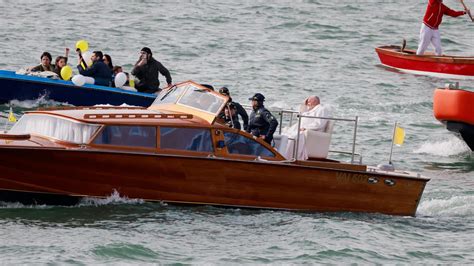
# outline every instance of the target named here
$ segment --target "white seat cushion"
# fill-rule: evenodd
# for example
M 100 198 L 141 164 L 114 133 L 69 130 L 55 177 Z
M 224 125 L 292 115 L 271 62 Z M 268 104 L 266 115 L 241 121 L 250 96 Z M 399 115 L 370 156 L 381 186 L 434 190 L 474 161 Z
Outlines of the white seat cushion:
M 285 156 L 285 152 L 287 147 L 288 141 L 288 137 L 285 135 L 279 135 L 275 134 L 273 137 L 274 143 L 275 144 L 274 146 L 277 151 L 278 149 L 278 152 L 284 156 Z
M 309 158 L 327 158 L 331 140 L 332 132 L 334 125 L 335 121 L 330 120 L 327 124 L 324 132 L 320 131 L 308 130 L 305 131 L 306 143 L 305 148 L 306 146 L 307 153 Z

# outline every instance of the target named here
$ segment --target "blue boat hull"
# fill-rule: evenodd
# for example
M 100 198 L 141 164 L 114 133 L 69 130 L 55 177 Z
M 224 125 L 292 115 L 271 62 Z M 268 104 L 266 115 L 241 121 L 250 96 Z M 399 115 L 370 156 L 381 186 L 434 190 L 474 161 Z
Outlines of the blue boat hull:
M 53 79 L 32 76 L 15 74 L 13 71 L 0 70 L 0 104 L 7 103 L 13 100 L 17 100 L 21 101 L 28 100 L 33 100 L 42 97 L 59 102 L 66 103 L 77 106 L 88 106 L 100 104 L 123 105 L 121 104 L 149 107 L 157 95 L 144 93 L 129 91 L 116 88 L 87 84 L 83 86 L 76 86 L 70 81 L 57 80 Z

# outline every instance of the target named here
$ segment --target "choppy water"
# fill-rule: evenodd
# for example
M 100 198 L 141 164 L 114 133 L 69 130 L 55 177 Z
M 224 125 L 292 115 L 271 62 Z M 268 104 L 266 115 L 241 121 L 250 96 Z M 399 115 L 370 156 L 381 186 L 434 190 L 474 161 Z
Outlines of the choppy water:
M 432 116 L 432 95 L 435 88 L 454 81 L 394 72 L 380 66 L 374 48 L 379 45 L 400 43 L 403 37 L 407 39 L 409 47 L 415 48 L 426 1 L 389 1 L 385 0 L 347 1 L 241 1 L 237 3 L 222 3 L 215 1 L 125 1 L 43 1 L 0 1 L 0 68 L 13 70 L 37 64 L 41 53 L 46 49 L 56 56 L 62 54 L 65 46 L 73 47 L 78 39 L 88 39 L 92 50 L 102 50 L 112 56 L 114 62 L 130 70 L 142 46 L 149 46 L 156 57 L 171 70 L 174 81 L 194 80 L 219 86 L 228 86 L 234 98 L 242 103 L 255 92 L 265 93 L 269 107 L 292 108 L 308 95 L 316 94 L 333 109 L 335 116 L 349 118 L 359 115 L 360 121 L 357 143 L 365 163 L 376 164 L 387 160 L 393 121 L 399 121 L 406 130 L 407 137 L 403 146 L 395 148 L 393 159 L 398 168 L 416 171 L 432 178 L 427 186 L 416 217 L 397 217 L 368 214 L 309 214 L 200 207 L 194 208 L 145 203 L 113 195 L 105 201 L 88 201 L 72 208 L 0 204 L 0 257 L 2 263 L 169 263 L 214 264 L 268 263 L 289 264 L 312 263 L 474 263 L 474 158 L 464 143 L 445 130 Z M 474 55 L 474 25 L 464 18 L 445 18 L 441 28 L 443 47 L 448 54 Z M 343 122 L 336 124 L 333 145 L 334 149 L 349 149 L 352 128 Z M 59 104 L 43 99 L 36 101 L 12 102 L 16 114 L 41 106 Z M 460 82 L 463 88 L 474 89 L 473 80 Z M 444 2 L 450 7 L 460 9 L 459 2 L 453 0 Z M 9 106 L 3 105 L 0 109 L 6 115 Z M 69 62 L 76 64 L 74 56 Z M 6 123 L 2 117 L 1 128 Z

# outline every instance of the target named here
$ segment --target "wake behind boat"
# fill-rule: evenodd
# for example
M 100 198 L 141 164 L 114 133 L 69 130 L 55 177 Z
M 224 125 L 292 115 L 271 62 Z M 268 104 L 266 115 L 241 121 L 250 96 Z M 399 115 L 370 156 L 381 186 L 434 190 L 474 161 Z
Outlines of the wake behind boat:
M 88 84 L 81 86 L 76 86 L 70 81 L 34 76 L 20 74 L 16 74 L 14 71 L 0 70 L 0 104 L 9 102 L 13 100 L 34 100 L 44 96 L 48 99 L 77 106 L 90 106 L 100 104 L 120 105 L 125 104 L 137 106 L 150 106 L 156 97 L 156 94 L 151 94 L 111 87 Z
M 444 78 L 467 79 L 474 79 L 474 56 L 454 56 L 446 55 L 438 56 L 431 53 L 426 53 L 423 55 L 417 55 L 415 50 L 406 49 L 402 46 L 392 45 L 380 46 L 375 49 L 380 59 L 381 63 L 385 66 L 413 74 L 426 75 Z
M 323 159 L 319 160 L 287 160 L 273 147 L 260 138 L 255 138 L 247 132 L 228 127 L 216 119 L 230 98 L 189 80 L 163 90 L 149 108 L 132 107 L 102 107 L 68 108 L 27 112 L 7 134 L 0 135 L 0 200 L 30 203 L 67 204 L 84 197 L 106 197 L 116 190 L 123 196 L 151 201 L 159 201 L 184 204 L 201 204 L 238 207 L 310 211 L 344 211 L 381 213 L 395 215 L 414 215 L 428 179 L 417 174 L 401 171 L 383 171 L 370 166 Z

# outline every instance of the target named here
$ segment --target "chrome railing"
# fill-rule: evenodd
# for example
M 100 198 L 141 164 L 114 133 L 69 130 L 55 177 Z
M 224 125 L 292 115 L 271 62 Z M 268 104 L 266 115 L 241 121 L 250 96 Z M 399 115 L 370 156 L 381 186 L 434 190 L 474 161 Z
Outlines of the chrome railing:
M 281 136 L 283 126 L 284 118 L 285 116 L 289 117 L 284 121 L 288 121 L 290 127 L 292 125 L 295 118 L 295 116 L 298 120 L 298 128 L 301 128 L 301 119 L 304 118 L 323 119 L 335 121 L 352 122 L 354 123 L 354 126 L 352 140 L 352 147 L 350 152 L 344 151 L 329 150 L 329 152 L 338 154 L 347 155 L 351 155 L 351 164 L 354 164 L 356 155 L 359 159 L 359 164 L 362 164 L 362 155 L 355 152 L 358 124 L 358 115 L 353 119 L 327 117 L 305 116 L 296 111 L 292 110 L 279 109 L 275 110 L 267 108 L 270 112 L 275 113 L 279 115 L 279 120 L 278 131 Z M 293 154 L 293 158 L 296 158 L 298 153 L 299 143 L 300 134 L 299 133 L 294 146 Z M 249 105 L 242 105 L 245 109 L 251 111 L 252 107 Z
M 351 157 L 351 164 L 355 163 L 354 162 L 355 155 L 358 155 L 360 158 L 360 163 L 363 157 L 355 153 L 355 149 L 357 133 L 358 121 L 358 116 L 355 117 L 355 119 L 335 118 L 324 117 L 312 116 L 308 116 L 297 114 L 298 120 L 298 129 L 301 128 L 301 119 L 304 118 L 322 119 L 334 121 L 339 121 L 354 122 L 354 126 L 353 139 Z M 296 146 L 296 150 L 294 147 L 294 152 L 293 156 L 296 157 L 298 146 L 299 148 L 300 134 L 297 134 Z M 347 154 L 347 152 L 338 152 L 339 153 Z M 337 152 L 338 151 L 331 151 L 333 152 Z

